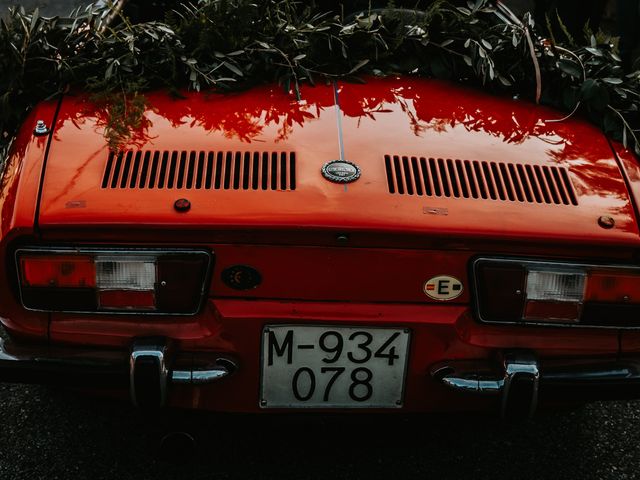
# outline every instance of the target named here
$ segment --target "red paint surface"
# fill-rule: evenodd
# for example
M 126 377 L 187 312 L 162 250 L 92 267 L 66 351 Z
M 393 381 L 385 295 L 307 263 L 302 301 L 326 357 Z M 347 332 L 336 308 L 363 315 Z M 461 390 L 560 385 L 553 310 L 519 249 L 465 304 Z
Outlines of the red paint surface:
M 1 246 L 0 267 L 4 273 L 0 277 L 0 310 L 3 325 L 15 335 L 33 338 L 42 338 L 46 336 L 48 325 L 48 314 L 31 312 L 26 312 L 17 302 L 15 286 L 17 278 L 15 274 L 13 254 L 6 247 L 19 236 L 32 236 L 34 232 L 34 225 L 39 188 L 48 140 L 48 136 L 37 137 L 32 134 L 38 120 L 43 120 L 48 127 L 54 125 L 54 118 L 57 104 L 52 102 L 42 104 L 32 111 L 15 140 L 5 164 L 0 189 L 0 222 Z
M 638 230 L 626 187 L 607 141 L 597 129 L 584 122 L 544 123 L 546 119 L 557 118 L 558 112 L 434 81 L 413 79 L 372 80 L 364 85 L 342 84 L 340 94 L 346 158 L 357 163 L 363 171 L 360 180 L 347 186 L 327 182 L 319 173 L 323 164 L 339 157 L 336 110 L 331 86 L 305 87 L 300 103 L 277 87 L 261 87 L 233 95 L 189 95 L 183 100 L 173 100 L 165 94 L 151 95 L 146 120 L 128 147 L 135 149 L 205 151 L 296 152 L 298 181 L 296 191 L 275 191 L 155 189 L 142 192 L 136 189 L 102 189 L 100 184 L 109 154 L 103 136 L 104 112 L 97 111 L 82 97 L 65 99 L 58 120 L 45 179 L 39 222 L 44 230 L 64 225 L 179 225 L 181 229 L 228 228 L 348 229 L 358 231 L 411 233 L 431 237 L 447 237 L 530 240 L 631 246 L 637 242 Z M 387 154 L 499 162 L 524 162 L 531 165 L 567 167 L 578 198 L 579 206 L 535 204 L 521 202 L 393 195 L 388 192 L 383 156 Z M 613 216 L 617 227 L 606 232 L 596 222 L 600 215 Z M 186 198 L 192 203 L 189 213 L 176 212 L 173 205 L 178 198 Z M 447 215 L 429 213 L 433 208 Z
M 319 172 L 323 164 L 338 157 L 338 115 L 331 86 L 305 87 L 300 104 L 276 87 L 262 87 L 229 96 L 186 94 L 186 99 L 175 100 L 162 93 L 152 94 L 145 121 L 127 148 L 210 151 L 294 151 L 298 160 L 296 191 L 192 190 L 112 190 L 100 188 L 108 153 L 103 133 L 106 116 L 80 96 L 65 98 L 55 127 L 38 220 L 40 231 L 34 231 L 37 193 L 46 142 L 31 135 L 35 118 L 53 119 L 54 105 L 45 105 L 27 121 L 8 162 L 1 196 L 0 315 L 13 335 L 34 336 L 60 344 L 128 348 L 134 337 L 163 336 L 174 339 L 182 350 L 218 352 L 236 360 L 240 367 L 234 376 L 218 384 L 196 389 L 176 388 L 171 399 L 174 405 L 232 411 L 258 411 L 260 333 L 266 323 L 403 326 L 412 330 L 405 410 L 487 409 L 493 401 L 457 395 L 427 378 L 430 366 L 445 359 L 488 359 L 505 348 L 530 348 L 543 359 L 572 358 L 586 359 L 611 358 L 623 352 L 640 353 L 640 333 L 614 330 L 480 325 L 473 317 L 468 267 L 475 255 L 504 255 L 632 263 L 640 243 L 632 195 L 640 199 L 640 168 L 636 159 L 615 144 L 613 149 L 599 131 L 583 121 L 544 122 L 562 116 L 551 110 L 435 81 L 412 79 L 370 80 L 366 85 L 340 84 L 340 103 L 346 158 L 362 167 L 362 178 L 346 186 L 327 182 Z M 214 252 L 215 263 L 205 308 L 196 316 L 50 314 L 27 312 L 20 306 L 15 287 L 16 275 L 12 265 L 14 240 L 26 244 L 207 248 Z M 579 206 L 389 194 L 385 175 L 384 154 L 567 167 Z M 251 265 L 262 273 L 263 282 L 254 290 L 233 291 L 221 281 L 221 270 L 236 264 Z M 449 304 L 432 300 L 422 292 L 426 281 L 443 273 L 462 280 L 464 293 Z M 601 215 L 613 216 L 616 227 L 608 231 L 597 225 Z M 175 212 L 174 201 L 186 197 L 192 204 L 189 212 Z M 339 243 L 337 234 L 347 234 L 348 240 Z

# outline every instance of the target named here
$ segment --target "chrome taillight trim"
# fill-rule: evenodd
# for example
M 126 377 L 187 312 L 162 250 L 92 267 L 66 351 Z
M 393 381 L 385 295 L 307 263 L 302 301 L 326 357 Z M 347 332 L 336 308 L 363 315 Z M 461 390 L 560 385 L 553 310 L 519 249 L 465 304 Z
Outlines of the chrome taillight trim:
M 15 273 L 19 298 L 21 306 L 28 311 L 50 313 L 60 313 L 94 315 L 145 316 L 178 316 L 183 317 L 196 315 L 200 313 L 207 299 L 213 268 L 215 256 L 214 252 L 200 248 L 189 249 L 181 248 L 155 248 L 133 247 L 113 248 L 91 247 L 55 247 L 40 246 L 36 247 L 21 247 L 15 250 L 14 255 Z M 207 260 L 205 274 L 200 293 L 200 300 L 194 312 L 178 313 L 170 313 L 159 311 L 136 311 L 100 310 L 92 311 L 72 310 L 38 309 L 26 306 L 23 299 L 20 275 L 19 255 L 23 253 L 56 254 L 91 254 L 114 255 L 122 254 L 137 255 L 153 255 L 157 256 L 165 254 L 194 255 L 204 255 Z
M 471 292 L 471 301 L 475 318 L 481 323 L 492 325 L 514 325 L 526 327 L 546 327 L 569 328 L 596 329 L 619 330 L 640 330 L 640 324 L 636 327 L 608 325 L 585 325 L 578 322 L 570 323 L 527 321 L 522 320 L 514 322 L 488 320 L 483 318 L 480 312 L 480 301 L 478 291 L 479 288 L 477 266 L 479 262 L 486 261 L 499 262 L 507 264 L 515 264 L 523 266 L 530 265 L 546 267 L 557 267 L 571 269 L 581 268 L 585 269 L 596 268 L 600 270 L 611 270 L 615 271 L 622 270 L 636 272 L 640 275 L 640 266 L 636 265 L 606 263 L 586 262 L 563 260 L 542 260 L 538 258 L 524 257 L 481 256 L 473 259 L 470 264 Z

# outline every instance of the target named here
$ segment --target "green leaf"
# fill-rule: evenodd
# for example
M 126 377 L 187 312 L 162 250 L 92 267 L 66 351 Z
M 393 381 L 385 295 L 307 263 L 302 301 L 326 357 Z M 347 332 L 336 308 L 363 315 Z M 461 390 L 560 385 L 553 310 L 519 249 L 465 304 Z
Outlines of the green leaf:
M 567 59 L 563 58 L 558 61 L 558 65 L 561 71 L 575 78 L 582 78 L 583 74 L 583 71 L 580 65 L 572 60 Z
M 585 50 L 594 55 L 599 57 L 603 56 L 603 52 L 597 48 L 587 47 L 585 47 Z
M 357 71 L 367 64 L 369 63 L 369 59 L 364 59 L 357 63 L 348 73 L 351 74 L 355 73 Z
M 508 79 L 505 77 L 499 74 L 498 79 L 502 85 L 503 84 L 505 86 L 512 86 L 512 82 Z
M 239 76 L 244 76 L 243 72 L 237 67 L 231 63 L 227 62 L 222 62 L 225 67 L 229 69 L 232 73 L 234 73 Z

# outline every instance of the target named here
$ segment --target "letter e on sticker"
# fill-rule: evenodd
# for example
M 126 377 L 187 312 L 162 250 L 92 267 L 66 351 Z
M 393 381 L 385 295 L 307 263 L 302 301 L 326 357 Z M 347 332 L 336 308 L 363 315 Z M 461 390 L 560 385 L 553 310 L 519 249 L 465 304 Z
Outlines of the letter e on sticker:
M 424 285 L 424 293 L 429 297 L 435 300 L 444 301 L 452 300 L 460 296 L 463 291 L 463 286 L 461 281 L 452 276 L 445 275 L 441 275 L 429 279 Z

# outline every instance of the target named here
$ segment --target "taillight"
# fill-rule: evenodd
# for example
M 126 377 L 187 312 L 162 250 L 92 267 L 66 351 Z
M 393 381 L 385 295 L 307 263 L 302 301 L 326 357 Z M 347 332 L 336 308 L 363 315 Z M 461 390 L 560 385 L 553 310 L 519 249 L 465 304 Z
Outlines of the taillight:
M 515 259 L 483 259 L 474 261 L 474 274 L 476 285 L 477 312 L 480 320 L 487 322 L 565 324 L 600 326 L 629 326 L 640 327 L 640 267 L 612 266 L 519 260 Z
M 80 312 L 137 312 L 179 314 L 192 314 L 198 311 L 206 290 L 205 284 L 210 262 L 210 254 L 203 251 L 124 251 L 81 250 L 77 251 L 34 249 L 23 249 L 16 252 L 21 297 L 24 307 L 35 310 Z

